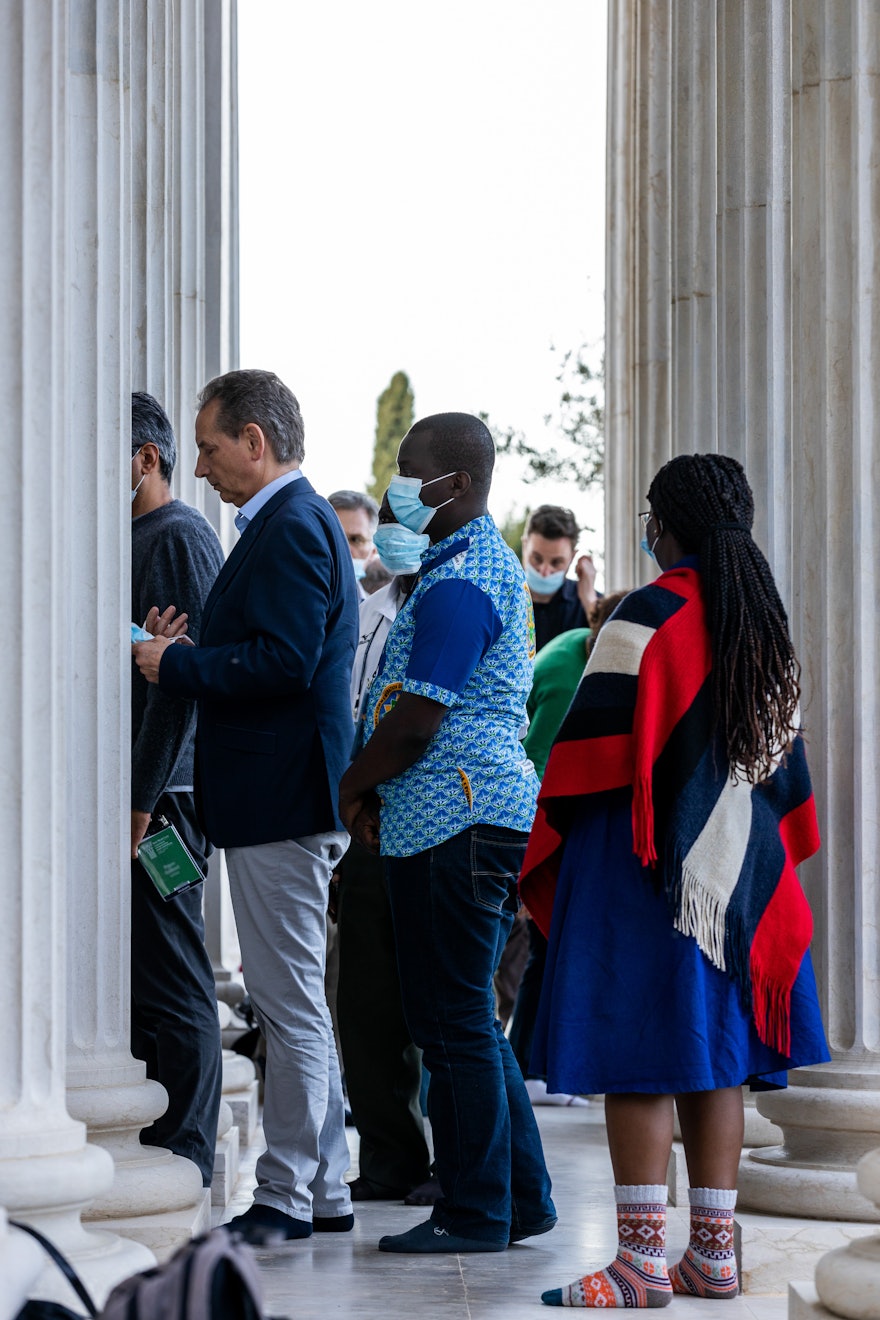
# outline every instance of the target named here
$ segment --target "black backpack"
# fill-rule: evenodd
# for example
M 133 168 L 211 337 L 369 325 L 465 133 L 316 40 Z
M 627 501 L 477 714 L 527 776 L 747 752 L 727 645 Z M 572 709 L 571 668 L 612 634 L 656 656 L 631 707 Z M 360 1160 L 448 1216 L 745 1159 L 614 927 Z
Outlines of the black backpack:
M 50 1241 L 29 1225 L 10 1219 L 9 1224 L 28 1233 L 39 1241 L 67 1278 L 92 1320 L 263 1320 L 261 1286 L 255 1258 L 250 1247 L 238 1238 L 224 1231 L 215 1231 L 186 1243 L 165 1263 L 124 1280 L 112 1290 L 100 1313 L 72 1266 Z M 55 1302 L 32 1300 L 25 1304 L 15 1320 L 81 1320 L 81 1315 Z

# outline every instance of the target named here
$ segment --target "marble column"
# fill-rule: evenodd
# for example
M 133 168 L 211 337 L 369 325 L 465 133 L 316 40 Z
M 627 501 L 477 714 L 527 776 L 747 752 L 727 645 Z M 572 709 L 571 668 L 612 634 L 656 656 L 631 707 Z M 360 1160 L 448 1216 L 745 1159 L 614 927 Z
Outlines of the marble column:
M 172 407 L 177 372 L 172 324 L 172 239 L 170 222 L 171 146 L 175 125 L 171 99 L 172 23 L 173 7 L 162 0 L 148 0 L 132 10 L 130 76 L 132 170 L 131 177 L 131 329 L 130 364 L 132 389 L 151 393 L 165 407 Z
M 95 1198 L 86 1216 L 113 1222 L 117 1231 L 164 1250 L 210 1224 L 209 1200 L 196 1165 L 165 1150 L 141 1145 L 138 1134 L 168 1106 L 164 1088 L 146 1078 L 145 1066 L 129 1050 L 130 883 L 129 876 L 130 657 L 126 643 L 130 604 L 130 285 L 129 281 L 130 151 L 128 65 L 148 57 L 140 42 L 141 28 L 129 33 L 127 7 L 114 0 L 81 5 L 81 44 L 96 60 L 70 79 L 70 120 L 76 137 L 79 186 L 71 203 L 73 287 L 92 291 L 70 309 L 68 358 L 70 374 L 69 431 L 77 461 L 69 463 L 65 491 L 72 521 L 78 518 L 78 533 L 66 550 L 68 648 L 77 695 L 66 703 L 68 798 L 66 845 L 68 864 L 68 1106 L 72 1115 L 88 1125 L 90 1140 L 114 1157 L 114 1185 Z M 96 515 L 83 519 L 79 511 L 92 508 Z
M 790 260 L 790 49 L 789 20 L 790 0 L 717 0 L 717 119 L 718 142 L 717 255 L 718 317 L 718 450 L 740 459 L 758 495 L 754 535 L 771 562 L 783 600 L 790 603 L 789 556 L 790 528 Z
M 636 244 L 633 263 L 636 286 L 635 352 L 635 434 L 639 437 L 635 468 L 636 484 L 627 518 L 631 538 L 641 539 L 641 527 L 636 514 L 645 507 L 645 494 L 656 471 L 674 451 L 671 423 L 670 360 L 672 348 L 671 223 L 672 172 L 671 148 L 672 58 L 671 35 L 672 0 L 640 0 L 638 7 L 635 148 L 636 204 Z M 653 577 L 651 562 L 641 553 L 636 564 L 636 580 L 621 585 L 636 585 Z
M 703 0 L 676 0 L 672 10 L 671 231 L 671 353 L 674 363 L 671 381 L 671 446 L 674 452 L 705 452 L 717 448 L 716 151 L 716 41 L 714 5 Z
M 197 390 L 205 383 L 205 188 L 195 183 L 205 176 L 205 71 L 204 54 L 205 0 L 187 0 L 173 9 L 172 99 L 174 134 L 172 143 L 170 207 L 167 216 L 172 235 L 172 333 L 175 346 L 177 383 L 168 411 L 181 444 L 182 459 L 176 475 L 175 491 L 183 500 L 202 509 L 207 485 L 195 478 L 193 440 Z
M 877 537 L 878 415 L 880 411 L 880 284 L 877 279 L 880 214 L 880 14 L 869 0 L 795 0 L 793 7 L 792 310 L 793 436 L 791 490 L 797 551 L 792 560 L 793 633 L 803 667 L 803 707 L 823 844 L 820 854 L 800 870 L 815 917 L 814 955 L 833 1063 L 792 1074 L 789 1092 L 759 1098 L 759 1109 L 786 1133 L 783 1146 L 751 1153 L 742 1166 L 740 1204 L 761 1209 L 835 1220 L 880 1220 L 875 1197 L 853 1178 L 857 1162 L 880 1143 L 880 911 L 877 747 L 880 741 Z
M 98 4 L 100 40 L 95 41 L 96 7 L 85 0 L 10 7 L 0 48 L 0 142 L 3 154 L 2 245 L 0 252 L 0 341 L 7 368 L 0 388 L 6 421 L 2 460 L 12 498 L 0 523 L 0 607 L 9 621 L 0 704 L 0 830 L 5 860 L 0 872 L 4 920 L 0 925 L 0 996 L 7 1015 L 0 1041 L 0 1200 L 9 1214 L 40 1226 L 72 1259 L 99 1301 L 119 1279 L 153 1262 L 149 1250 L 111 1234 L 84 1230 L 81 1211 L 113 1182 L 113 1164 L 107 1152 L 86 1144 L 86 1129 L 66 1110 L 64 1086 L 65 954 L 68 895 L 74 871 L 86 887 L 95 887 L 91 840 L 78 833 L 68 788 L 69 765 L 77 763 L 70 744 L 67 711 L 82 699 L 73 640 L 78 634 L 96 642 L 102 611 L 92 589 L 81 615 L 70 610 L 70 551 L 94 519 L 95 490 L 79 505 L 71 497 L 70 474 L 91 468 L 88 441 L 108 420 L 74 407 L 81 382 L 68 351 L 70 330 L 97 292 L 80 262 L 90 236 L 79 228 L 90 158 L 78 119 L 84 83 L 101 92 L 107 137 L 119 137 L 124 98 L 116 63 L 125 4 Z M 41 1296 L 59 1297 L 68 1287 L 53 1269 L 45 1269 L 36 1286 Z M 15 1245 L 18 1292 L 33 1263 L 32 1249 Z M 116 601 L 103 602 L 118 630 Z M 116 168 L 112 197 L 125 190 Z M 113 430 L 109 463 L 118 475 Z M 3 1230 L 0 1259 L 13 1245 Z M 108 265 L 117 263 L 111 238 Z
M 237 0 L 217 0 L 205 9 L 204 22 L 205 77 L 204 98 L 205 204 L 204 208 L 205 308 L 204 368 L 207 380 L 239 365 L 238 131 L 237 48 Z
M 634 223 L 636 193 L 633 166 L 635 134 L 635 0 L 608 0 L 608 78 L 607 89 L 605 407 L 605 533 L 606 579 L 609 589 L 635 581 L 638 541 L 632 516 L 637 487 L 635 467 L 634 335 L 635 282 L 633 276 L 633 255 L 637 236 Z
M 670 455 L 671 249 L 671 0 L 613 0 L 609 7 L 609 46 L 608 205 L 606 384 L 606 581 L 614 586 L 634 585 L 650 576 L 648 561 L 637 553 L 641 533 L 638 517 L 651 476 Z

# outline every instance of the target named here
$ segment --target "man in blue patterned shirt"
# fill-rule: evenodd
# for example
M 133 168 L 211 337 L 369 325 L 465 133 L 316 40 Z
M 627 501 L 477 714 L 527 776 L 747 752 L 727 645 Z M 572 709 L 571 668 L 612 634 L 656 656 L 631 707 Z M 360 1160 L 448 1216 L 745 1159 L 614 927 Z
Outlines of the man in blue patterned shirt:
M 389 634 L 382 664 L 370 688 L 361 725 L 363 745 L 340 786 L 340 816 L 359 842 L 384 856 L 406 1018 L 432 1078 L 428 1100 L 441 1193 L 429 1220 L 402 1234 L 381 1238 L 380 1250 L 417 1253 L 494 1251 L 552 1228 L 556 1220 L 541 1143 L 520 1071 L 495 1015 L 492 979 L 518 904 L 516 884 L 535 807 L 539 781 L 519 742 L 531 680 L 535 632 L 522 568 L 486 512 L 495 448 L 484 424 L 468 414 L 448 413 L 418 421 L 402 441 L 387 498 L 402 528 L 425 545 L 421 571 Z

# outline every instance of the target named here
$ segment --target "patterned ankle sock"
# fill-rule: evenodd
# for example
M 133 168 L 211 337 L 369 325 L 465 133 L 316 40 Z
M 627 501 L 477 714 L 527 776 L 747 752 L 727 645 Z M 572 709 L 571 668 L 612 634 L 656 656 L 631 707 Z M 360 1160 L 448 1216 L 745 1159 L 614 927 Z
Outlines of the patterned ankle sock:
M 736 1298 L 739 1284 L 734 1248 L 734 1213 L 737 1191 L 728 1189 L 690 1188 L 689 1192 L 690 1210 L 690 1240 L 684 1256 L 680 1262 L 668 1270 L 674 1293 L 715 1299 Z
M 563 1288 L 553 1289 L 542 1294 L 542 1300 L 546 1305 L 588 1308 L 644 1308 L 666 1306 L 673 1298 L 668 1275 L 665 1251 L 665 1235 L 667 1188 L 662 1185 L 615 1186 L 618 1224 L 618 1250 L 614 1261 L 604 1269 L 588 1275 Z

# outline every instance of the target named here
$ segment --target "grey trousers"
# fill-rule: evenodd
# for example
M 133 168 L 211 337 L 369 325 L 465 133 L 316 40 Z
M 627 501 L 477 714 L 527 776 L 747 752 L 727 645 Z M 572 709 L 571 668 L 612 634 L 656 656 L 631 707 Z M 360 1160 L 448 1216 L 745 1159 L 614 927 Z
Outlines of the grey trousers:
M 350 1162 L 344 1124 L 344 1109 L 338 1061 L 324 988 L 327 901 L 330 876 L 348 844 L 346 833 L 330 832 L 269 844 L 225 850 L 231 893 L 241 949 L 244 979 L 267 1044 L 263 1129 L 268 1148 L 257 1162 L 255 1202 L 273 1207 L 300 1220 L 348 1215 L 352 1208 L 345 1178 Z

